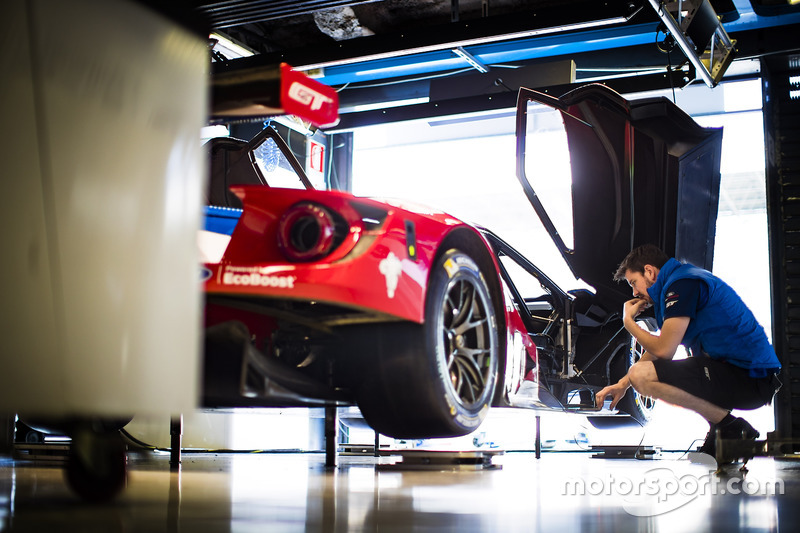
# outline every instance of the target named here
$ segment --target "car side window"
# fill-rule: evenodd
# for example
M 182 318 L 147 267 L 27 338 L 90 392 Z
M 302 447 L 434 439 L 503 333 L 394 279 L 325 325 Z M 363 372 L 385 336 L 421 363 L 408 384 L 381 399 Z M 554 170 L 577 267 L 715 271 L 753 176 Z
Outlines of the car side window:
M 535 277 L 526 271 L 510 257 L 503 255 L 500 260 L 520 295 L 526 302 L 546 298 L 549 294 Z
M 258 147 L 253 150 L 253 156 L 258 167 L 267 183 L 270 187 L 300 189 L 306 188 L 298 175 L 293 169 L 286 157 L 273 139 L 268 137 Z

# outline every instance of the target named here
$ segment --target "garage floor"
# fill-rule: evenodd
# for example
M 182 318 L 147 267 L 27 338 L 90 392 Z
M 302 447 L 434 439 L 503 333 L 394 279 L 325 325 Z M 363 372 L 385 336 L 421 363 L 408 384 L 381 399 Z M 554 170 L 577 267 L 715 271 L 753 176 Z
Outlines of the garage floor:
M 704 463 L 693 463 L 682 454 L 665 454 L 654 460 L 592 458 L 590 452 L 543 453 L 538 461 L 533 453 L 511 452 L 492 456 L 490 468 L 463 467 L 416 470 L 396 466 L 400 457 L 339 456 L 337 469 L 326 470 L 322 454 L 278 453 L 248 454 L 184 454 L 180 471 L 170 472 L 168 454 L 129 454 L 129 482 L 123 494 L 109 504 L 89 504 L 78 499 L 63 482 L 61 467 L 0 457 L 0 531 L 159 531 L 208 532 L 355 531 L 499 531 L 702 531 L 710 529 L 729 531 L 797 531 L 800 524 L 800 461 L 763 458 L 752 460 L 743 482 L 736 467 L 718 477 Z

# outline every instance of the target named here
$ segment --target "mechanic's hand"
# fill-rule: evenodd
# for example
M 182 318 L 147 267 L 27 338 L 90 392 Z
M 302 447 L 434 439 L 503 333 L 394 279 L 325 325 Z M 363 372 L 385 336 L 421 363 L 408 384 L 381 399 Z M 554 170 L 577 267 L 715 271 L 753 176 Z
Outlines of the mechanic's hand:
M 634 319 L 643 311 L 650 306 L 649 302 L 641 298 L 634 298 L 629 300 L 624 304 L 623 313 L 623 319 L 627 317 Z
M 602 408 L 606 398 L 610 396 L 612 399 L 610 406 L 611 409 L 614 409 L 618 403 L 624 396 L 629 386 L 620 382 L 606 387 L 597 392 L 595 396 L 595 404 L 597 408 Z

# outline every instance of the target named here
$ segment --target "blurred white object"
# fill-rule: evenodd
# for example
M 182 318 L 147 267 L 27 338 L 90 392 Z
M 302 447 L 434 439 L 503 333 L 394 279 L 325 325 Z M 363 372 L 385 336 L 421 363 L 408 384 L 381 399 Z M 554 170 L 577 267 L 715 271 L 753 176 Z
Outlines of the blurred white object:
M 175 414 L 194 409 L 198 403 L 201 305 L 196 234 L 200 226 L 205 164 L 198 137 L 207 113 L 207 41 L 133 1 L 11 0 L 4 3 L 4 15 L 0 19 L 2 83 L 0 87 L 2 190 L 0 197 L 0 295 L 0 410 L 50 416 L 73 415 Z
M 201 263 L 218 263 L 220 262 L 231 239 L 229 235 L 222 234 L 204 230 L 199 230 L 197 236 L 197 241 Z

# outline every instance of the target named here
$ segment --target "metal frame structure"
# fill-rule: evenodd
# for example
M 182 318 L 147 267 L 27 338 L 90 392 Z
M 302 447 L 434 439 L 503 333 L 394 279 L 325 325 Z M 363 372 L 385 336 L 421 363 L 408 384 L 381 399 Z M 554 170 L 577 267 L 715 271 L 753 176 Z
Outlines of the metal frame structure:
M 652 6 L 698 74 L 710 88 L 718 84 L 733 59 L 736 40 L 731 40 L 708 0 L 678 0 L 665 3 L 663 0 L 648 0 Z

